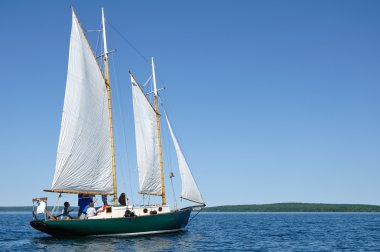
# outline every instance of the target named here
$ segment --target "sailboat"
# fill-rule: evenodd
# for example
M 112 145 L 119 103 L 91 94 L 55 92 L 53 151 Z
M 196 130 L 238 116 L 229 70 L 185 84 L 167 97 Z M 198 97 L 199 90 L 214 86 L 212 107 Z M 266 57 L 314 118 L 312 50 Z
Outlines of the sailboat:
M 155 73 L 154 62 L 152 57 L 152 74 L 154 102 L 153 106 L 131 72 L 130 73 L 133 102 L 139 187 L 139 194 L 157 196 L 162 198 L 161 204 L 149 205 L 119 205 L 116 181 L 116 168 L 111 98 L 111 91 L 105 23 L 104 12 L 102 8 L 102 30 L 104 51 L 101 56 L 104 64 L 104 71 L 102 70 L 73 9 L 70 41 L 69 60 L 65 96 L 54 177 L 51 188 L 43 191 L 61 194 L 73 194 L 113 196 L 113 205 L 109 206 L 93 217 L 67 219 L 54 215 L 54 209 L 50 212 L 46 209 L 47 203 L 47 197 L 33 199 L 33 219 L 30 223 L 33 228 L 53 236 L 125 235 L 133 235 L 172 232 L 184 229 L 188 223 L 191 212 L 203 208 L 205 203 L 190 170 L 168 118 L 165 112 L 166 120 L 177 156 L 182 186 L 181 198 L 196 203 L 188 207 L 171 209 L 166 201 L 165 180 L 163 165 L 159 104 Z

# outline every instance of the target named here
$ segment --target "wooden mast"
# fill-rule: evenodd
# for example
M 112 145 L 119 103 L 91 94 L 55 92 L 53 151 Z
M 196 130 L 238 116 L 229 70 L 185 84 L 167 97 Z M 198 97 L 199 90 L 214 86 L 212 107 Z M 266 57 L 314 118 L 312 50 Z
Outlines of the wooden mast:
M 104 11 L 102 7 L 102 25 L 104 52 L 103 58 L 104 64 L 105 78 L 107 94 L 108 102 L 109 117 L 110 131 L 111 150 L 112 156 L 112 164 L 113 186 L 114 193 L 113 197 L 114 205 L 118 205 L 117 194 L 116 168 L 115 156 L 114 141 L 113 125 L 112 120 L 112 106 L 111 97 L 110 78 L 109 71 L 108 54 L 106 37 L 105 24 Z
M 158 96 L 156 84 L 155 73 L 154 62 L 152 57 L 152 76 L 154 88 L 154 99 L 155 103 L 156 119 L 158 135 L 159 150 L 160 164 L 161 185 L 162 187 L 162 205 L 166 205 L 166 198 L 164 180 L 163 160 L 162 153 L 161 133 L 160 132 L 160 116 L 159 111 Z

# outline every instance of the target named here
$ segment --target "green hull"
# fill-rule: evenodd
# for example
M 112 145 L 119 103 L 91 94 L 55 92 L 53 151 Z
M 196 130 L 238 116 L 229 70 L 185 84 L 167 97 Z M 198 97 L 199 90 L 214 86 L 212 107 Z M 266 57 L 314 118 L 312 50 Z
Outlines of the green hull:
M 134 235 L 154 233 L 160 233 L 178 231 L 186 227 L 192 209 L 183 209 L 181 210 L 168 213 L 137 217 L 112 218 L 110 219 L 86 219 L 82 220 L 78 219 L 68 220 L 35 220 L 30 222 L 32 227 L 38 230 L 53 236 L 80 236 L 103 235 Z

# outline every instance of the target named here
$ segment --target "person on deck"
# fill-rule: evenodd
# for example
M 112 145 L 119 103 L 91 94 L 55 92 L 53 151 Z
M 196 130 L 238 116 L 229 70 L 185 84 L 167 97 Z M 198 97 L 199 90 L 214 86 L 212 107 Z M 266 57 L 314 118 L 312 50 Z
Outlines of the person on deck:
M 120 205 L 125 206 L 127 205 L 128 199 L 125 194 L 126 193 L 121 193 L 121 194 L 118 200 Z
M 86 212 L 87 216 L 87 218 L 94 217 L 97 213 L 96 209 L 94 208 L 94 204 L 95 203 L 91 202 Z
M 105 211 L 108 205 L 107 199 L 107 195 L 102 195 L 102 199 L 103 205 L 102 210 Z
M 78 207 L 79 205 L 78 214 L 78 218 L 83 213 L 85 214 L 88 208 L 90 203 L 93 202 L 93 197 L 89 195 L 85 194 L 78 194 Z
M 69 208 L 70 206 L 69 202 L 65 202 L 64 204 L 64 208 L 62 216 L 67 218 L 69 219 L 73 219 L 72 215 L 71 217 L 69 213 L 70 212 Z

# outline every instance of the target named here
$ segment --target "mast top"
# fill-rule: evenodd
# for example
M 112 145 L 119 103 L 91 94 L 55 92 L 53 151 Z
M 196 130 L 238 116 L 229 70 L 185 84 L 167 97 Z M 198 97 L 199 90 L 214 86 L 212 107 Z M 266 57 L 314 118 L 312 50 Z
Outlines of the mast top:
M 104 44 L 103 42 L 104 48 L 104 58 L 105 60 L 108 59 L 108 52 L 107 45 L 106 34 L 105 23 L 104 10 L 102 7 L 101 11 L 102 9 L 102 26 L 103 40 Z
M 154 90 L 154 94 L 156 97 L 158 93 L 157 92 L 156 80 L 155 75 L 155 68 L 153 56 L 151 60 L 152 64 L 152 75 Z

